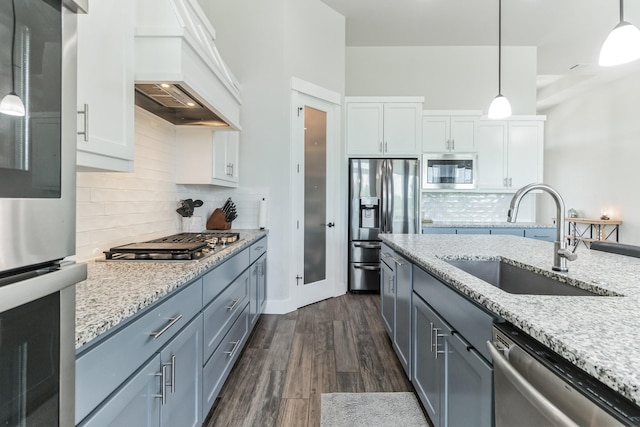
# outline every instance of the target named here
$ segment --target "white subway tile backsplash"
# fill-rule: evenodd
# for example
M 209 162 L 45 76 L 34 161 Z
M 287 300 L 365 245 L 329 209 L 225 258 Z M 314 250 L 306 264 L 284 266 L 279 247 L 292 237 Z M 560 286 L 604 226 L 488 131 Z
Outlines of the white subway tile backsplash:
M 434 221 L 475 222 L 505 222 L 513 194 L 507 193 L 466 193 L 462 192 L 446 193 L 422 192 L 421 214 L 422 219 L 428 218 Z M 523 199 L 519 212 L 517 220 L 521 222 L 535 222 L 535 196 L 532 195 Z
M 178 185 L 175 181 L 175 152 L 180 148 L 175 136 L 174 126 L 136 107 L 134 173 L 101 173 L 77 172 L 77 204 L 76 259 L 85 260 L 104 257 L 103 251 L 118 245 L 147 240 L 176 233 L 181 231 L 181 217 L 176 211 L 183 198 L 202 199 L 205 205 L 195 210 L 195 215 L 202 216 L 203 226 L 214 209 L 223 205 L 227 198 L 231 197 L 237 207 L 238 217 L 233 223 L 233 229 L 258 228 L 258 202 L 264 197 L 269 198 L 269 188 L 225 188 L 206 185 Z

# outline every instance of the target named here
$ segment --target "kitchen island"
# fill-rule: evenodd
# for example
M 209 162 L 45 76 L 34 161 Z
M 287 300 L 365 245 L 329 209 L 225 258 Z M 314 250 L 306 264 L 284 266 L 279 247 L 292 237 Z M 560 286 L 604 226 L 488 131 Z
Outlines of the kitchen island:
M 553 243 L 511 236 L 445 235 L 381 235 L 382 241 L 417 266 L 432 274 L 471 300 L 524 331 L 577 366 L 640 406 L 640 318 L 638 313 L 640 300 L 640 259 L 593 251 L 581 252 L 577 260 L 569 263 L 569 272 L 563 275 L 552 271 Z M 547 276 L 560 277 L 569 284 L 597 293 L 599 296 L 568 296 L 520 295 L 507 293 L 451 265 L 445 261 L 462 259 L 477 260 L 500 260 Z

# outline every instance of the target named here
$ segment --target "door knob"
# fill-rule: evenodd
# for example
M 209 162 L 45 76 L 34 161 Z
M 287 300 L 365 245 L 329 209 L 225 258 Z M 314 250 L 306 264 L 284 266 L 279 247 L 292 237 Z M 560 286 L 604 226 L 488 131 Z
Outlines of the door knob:
M 327 227 L 331 228 L 335 226 L 335 224 L 331 222 L 327 224 L 326 223 Z

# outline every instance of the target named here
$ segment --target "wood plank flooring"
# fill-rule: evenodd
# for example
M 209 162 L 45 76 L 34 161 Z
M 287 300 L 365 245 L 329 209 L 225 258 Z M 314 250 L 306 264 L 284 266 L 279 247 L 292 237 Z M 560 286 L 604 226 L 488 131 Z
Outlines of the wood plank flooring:
M 287 315 L 261 315 L 246 347 L 223 387 L 205 426 L 287 426 L 320 426 L 320 397 L 323 392 L 395 392 L 414 391 L 394 352 L 381 320 L 379 295 L 349 294 L 304 307 Z

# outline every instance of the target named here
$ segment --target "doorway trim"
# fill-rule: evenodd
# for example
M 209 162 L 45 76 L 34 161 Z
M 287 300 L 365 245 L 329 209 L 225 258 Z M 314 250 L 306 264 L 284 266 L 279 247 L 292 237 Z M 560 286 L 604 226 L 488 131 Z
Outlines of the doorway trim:
M 296 279 L 302 266 L 298 265 L 298 260 L 300 248 L 300 231 L 296 224 L 303 224 L 304 207 L 296 205 L 301 183 L 298 167 L 304 159 L 304 135 L 300 130 L 300 118 L 298 114 L 298 109 L 303 101 L 300 96 L 314 98 L 321 103 L 325 104 L 333 119 L 333 129 L 328 129 L 327 140 L 327 145 L 332 144 L 331 159 L 327 158 L 327 163 L 336 167 L 332 171 L 335 175 L 334 188 L 327 188 L 328 192 L 336 195 L 336 202 L 333 208 L 335 212 L 334 217 L 326 219 L 335 221 L 336 226 L 327 238 L 327 247 L 331 248 L 328 252 L 334 254 L 332 262 L 333 266 L 331 276 L 327 275 L 327 281 L 331 287 L 328 291 L 328 298 L 344 294 L 347 290 L 346 273 L 346 229 L 346 191 L 340 187 L 345 181 L 343 162 L 345 151 L 341 136 L 342 110 L 342 96 L 338 93 L 292 76 L 291 83 L 291 156 L 290 160 L 291 172 L 291 193 L 290 198 L 292 226 L 290 253 L 289 259 L 293 261 L 289 268 L 291 281 L 290 294 L 296 308 L 315 302 L 306 300 L 302 291 L 303 284 L 298 285 Z

